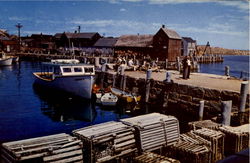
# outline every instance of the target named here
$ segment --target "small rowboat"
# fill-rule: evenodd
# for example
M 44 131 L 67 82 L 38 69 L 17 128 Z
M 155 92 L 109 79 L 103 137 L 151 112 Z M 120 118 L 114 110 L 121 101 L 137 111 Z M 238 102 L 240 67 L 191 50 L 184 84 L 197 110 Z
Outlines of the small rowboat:
M 111 93 L 105 93 L 101 98 L 101 102 L 103 106 L 115 106 L 118 100 L 118 97 L 115 95 Z
M 115 95 L 118 96 L 118 97 L 123 99 L 129 103 L 132 102 L 138 103 L 141 99 L 141 96 L 137 95 L 127 92 L 123 91 L 119 89 L 113 88 L 111 88 L 111 92 Z

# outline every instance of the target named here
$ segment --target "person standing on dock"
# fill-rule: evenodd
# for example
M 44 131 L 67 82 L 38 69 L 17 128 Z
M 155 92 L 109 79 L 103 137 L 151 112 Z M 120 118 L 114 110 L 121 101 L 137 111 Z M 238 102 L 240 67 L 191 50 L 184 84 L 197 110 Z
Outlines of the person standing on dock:
M 191 62 L 190 57 L 187 57 L 187 79 L 191 78 L 190 77 L 191 66 Z
M 183 70 L 183 79 L 187 79 L 188 67 L 187 61 L 187 57 L 186 57 L 182 60 Z

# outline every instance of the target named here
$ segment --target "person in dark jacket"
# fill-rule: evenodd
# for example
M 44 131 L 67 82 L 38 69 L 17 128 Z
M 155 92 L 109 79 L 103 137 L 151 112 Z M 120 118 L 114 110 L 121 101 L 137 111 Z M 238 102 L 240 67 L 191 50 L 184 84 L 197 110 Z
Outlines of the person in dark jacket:
M 188 69 L 187 57 L 186 57 L 182 60 L 183 70 L 183 79 L 187 79 Z

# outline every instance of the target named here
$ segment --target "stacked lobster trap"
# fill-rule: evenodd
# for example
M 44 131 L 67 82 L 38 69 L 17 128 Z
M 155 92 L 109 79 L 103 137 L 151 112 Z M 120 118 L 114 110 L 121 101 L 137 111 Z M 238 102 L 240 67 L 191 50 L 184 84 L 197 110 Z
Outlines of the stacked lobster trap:
M 245 125 L 244 126 L 246 127 L 241 126 L 246 129 L 238 129 L 233 127 L 225 126 L 219 127 L 219 131 L 223 132 L 225 135 L 225 154 L 228 155 L 234 154 L 243 150 L 249 148 L 249 124 Z
M 180 133 L 179 128 L 179 124 L 178 120 L 174 117 L 172 116 L 168 116 L 157 113 L 153 113 L 145 115 L 144 115 L 131 118 L 122 119 L 121 121 L 125 124 L 135 128 L 135 133 L 139 150 L 141 153 L 145 151 L 151 151 L 159 149 L 162 147 L 175 144 L 179 139 Z
M 136 154 L 137 152 L 136 144 L 134 134 L 134 130 L 132 127 L 125 125 L 120 122 L 115 122 L 113 121 L 96 125 L 95 125 L 73 131 L 73 135 L 74 135 L 80 139 L 81 139 L 85 146 L 84 153 L 85 159 L 84 157 L 85 162 L 104 162 L 117 159 L 123 159 L 128 156 L 132 156 Z
M 133 162 L 136 163 L 180 163 L 180 161 L 178 161 L 178 160 L 163 156 L 150 152 L 144 152 L 143 154 L 134 158 Z
M 64 162 L 64 163 L 71 162 L 83 162 L 82 142 L 75 137 L 62 133 L 64 134 L 58 134 L 54 135 L 35 138 L 23 140 L 4 143 L 2 145 L 1 158 L 2 158 L 1 162 L 5 163 L 14 162 L 51 162 L 55 163 Z
M 198 135 L 203 138 L 211 142 L 211 152 L 212 150 L 211 157 L 211 161 L 214 162 L 218 161 L 219 160 L 223 159 L 224 155 L 224 139 L 225 135 L 221 132 L 206 128 L 200 128 L 202 129 L 194 130 L 193 133 L 197 135 Z
M 217 123 L 210 120 L 203 120 L 201 121 L 196 121 L 190 122 L 188 123 L 190 130 L 194 130 L 198 129 L 205 128 L 216 130 L 223 125 Z

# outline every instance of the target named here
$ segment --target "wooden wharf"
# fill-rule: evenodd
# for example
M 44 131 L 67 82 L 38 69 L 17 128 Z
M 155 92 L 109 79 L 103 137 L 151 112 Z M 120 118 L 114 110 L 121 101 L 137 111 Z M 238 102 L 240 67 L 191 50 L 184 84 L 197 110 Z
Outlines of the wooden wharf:
M 49 163 L 50 162 L 56 163 L 65 162 L 63 163 L 72 162 L 83 162 L 83 158 L 82 151 L 83 146 L 82 142 L 75 137 L 73 137 L 67 134 L 61 133 L 63 134 L 59 134 L 48 136 L 23 140 L 10 142 L 2 144 L 1 157 L 2 158 L 1 162 L 5 163 L 22 162 L 45 162 Z

